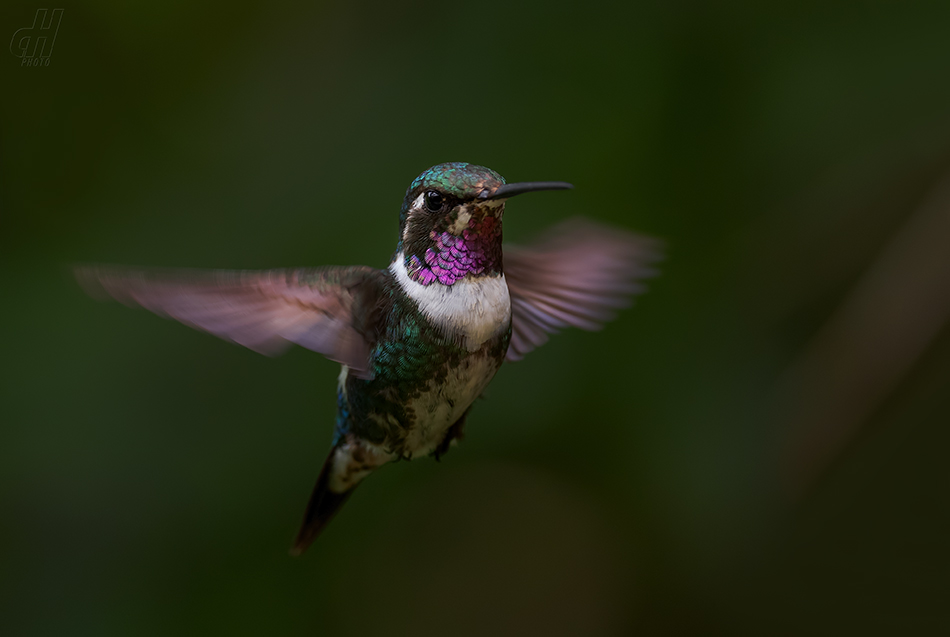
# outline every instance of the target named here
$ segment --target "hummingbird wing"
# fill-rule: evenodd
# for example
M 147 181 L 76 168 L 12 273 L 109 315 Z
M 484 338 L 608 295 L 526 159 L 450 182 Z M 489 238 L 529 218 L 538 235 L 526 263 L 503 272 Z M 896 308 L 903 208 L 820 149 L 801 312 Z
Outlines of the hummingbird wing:
M 120 266 L 83 266 L 75 268 L 77 279 L 90 295 L 100 298 L 110 296 L 127 305 L 136 305 L 269 356 L 280 354 L 294 343 L 320 353 L 330 359 L 347 365 L 360 377 L 372 377 L 369 362 L 378 285 L 384 273 L 367 266 L 248 271 L 128 268 Z
M 567 327 L 577 327 L 587 330 L 597 330 L 614 317 L 617 309 L 628 306 L 632 296 L 646 289 L 639 281 L 655 275 L 656 271 L 649 266 L 660 258 L 661 245 L 658 241 L 580 219 L 575 219 L 560 223 L 535 243 L 525 247 L 506 247 L 504 253 L 504 270 L 510 293 L 512 312 L 512 334 L 506 361 L 520 361 L 526 353 L 546 342 L 550 334 Z

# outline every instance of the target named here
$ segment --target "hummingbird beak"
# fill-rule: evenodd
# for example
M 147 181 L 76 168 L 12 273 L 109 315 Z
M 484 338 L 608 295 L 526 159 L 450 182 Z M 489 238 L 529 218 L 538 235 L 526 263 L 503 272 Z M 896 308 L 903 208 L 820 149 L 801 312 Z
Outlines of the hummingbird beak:
M 506 199 L 522 193 L 537 191 L 573 189 L 573 185 L 566 182 L 553 181 L 549 182 L 523 182 L 503 185 L 497 188 L 494 191 L 484 190 L 476 197 L 479 200 Z

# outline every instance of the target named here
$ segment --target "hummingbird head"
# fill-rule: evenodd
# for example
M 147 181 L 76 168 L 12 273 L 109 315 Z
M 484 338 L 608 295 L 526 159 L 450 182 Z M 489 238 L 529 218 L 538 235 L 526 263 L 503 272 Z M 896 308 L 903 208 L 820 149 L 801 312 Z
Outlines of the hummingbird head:
M 410 278 L 424 286 L 438 282 L 447 286 L 467 277 L 496 276 L 502 274 L 502 218 L 507 198 L 523 192 L 572 188 L 570 184 L 563 182 L 531 182 L 508 184 L 500 174 L 486 167 L 460 162 L 449 162 L 429 168 L 414 180 L 407 191 L 400 214 L 400 237 L 396 259 L 401 259 Z

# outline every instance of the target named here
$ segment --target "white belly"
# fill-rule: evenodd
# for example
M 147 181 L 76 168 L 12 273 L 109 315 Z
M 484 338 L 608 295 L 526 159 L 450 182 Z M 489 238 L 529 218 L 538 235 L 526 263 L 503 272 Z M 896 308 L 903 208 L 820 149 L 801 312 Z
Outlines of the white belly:
M 415 417 L 405 442 L 407 455 L 413 458 L 428 455 L 443 441 L 448 428 L 458 420 L 472 403 L 482 392 L 497 371 L 497 363 L 490 357 L 483 354 L 475 354 L 464 359 L 459 366 L 449 371 L 444 383 L 437 386 L 433 380 L 419 397 L 408 403 Z

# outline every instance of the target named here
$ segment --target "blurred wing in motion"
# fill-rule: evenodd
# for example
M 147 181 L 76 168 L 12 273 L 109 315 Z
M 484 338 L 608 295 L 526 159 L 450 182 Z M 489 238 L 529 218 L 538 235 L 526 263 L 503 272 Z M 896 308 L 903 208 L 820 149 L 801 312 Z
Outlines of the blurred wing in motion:
M 504 270 L 510 293 L 512 310 L 512 335 L 506 361 L 520 361 L 526 353 L 546 342 L 549 334 L 567 327 L 577 327 L 587 330 L 597 330 L 614 317 L 616 310 L 630 304 L 630 297 L 645 290 L 639 280 L 656 275 L 656 271 L 648 266 L 660 259 L 660 243 L 654 240 L 586 221 L 575 219 L 559 224 L 534 244 L 524 247 L 506 247 L 504 254 Z
M 252 271 L 209 271 L 181 269 L 141 269 L 116 266 L 82 266 L 75 269 L 78 281 L 90 295 L 100 298 L 110 296 L 127 305 L 138 305 L 161 316 L 169 317 L 269 356 L 280 354 L 293 343 L 322 354 L 330 359 L 347 365 L 360 377 L 370 377 L 369 358 L 373 330 L 369 323 L 372 319 L 381 271 L 366 266 Z

